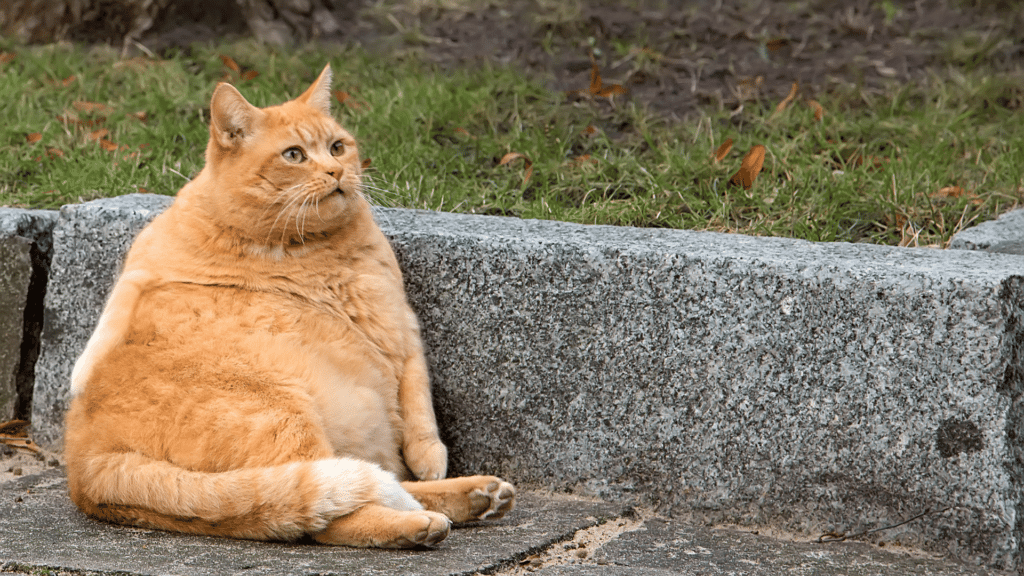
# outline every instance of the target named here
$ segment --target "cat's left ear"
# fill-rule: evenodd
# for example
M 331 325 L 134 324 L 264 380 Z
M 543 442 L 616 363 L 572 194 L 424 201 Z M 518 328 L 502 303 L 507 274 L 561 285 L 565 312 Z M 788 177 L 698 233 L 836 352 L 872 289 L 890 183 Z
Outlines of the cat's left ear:
M 297 99 L 322 112 L 326 115 L 330 115 L 330 110 L 332 73 L 330 65 L 328 63 L 322 71 L 316 81 L 300 96 Z

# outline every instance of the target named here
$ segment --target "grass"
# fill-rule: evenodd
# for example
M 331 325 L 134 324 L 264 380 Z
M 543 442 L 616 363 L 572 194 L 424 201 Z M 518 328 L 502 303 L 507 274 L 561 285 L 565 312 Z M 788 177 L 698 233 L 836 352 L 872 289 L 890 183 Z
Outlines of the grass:
M 30 47 L 0 42 L 0 100 L 0 205 L 51 208 L 73 202 L 142 191 L 170 195 L 201 168 L 210 93 L 217 80 L 230 79 L 254 105 L 274 104 L 300 93 L 328 60 L 335 70 L 335 88 L 348 94 L 335 115 L 361 142 L 375 199 L 386 205 L 605 224 L 668 227 L 796 237 L 810 240 L 944 246 L 955 232 L 1017 206 L 1024 193 L 1024 90 L 1020 78 L 1000 77 L 975 68 L 912 85 L 894 86 L 883 97 L 870 97 L 856 90 L 821 97 L 825 117 L 816 121 L 812 108 L 799 97 L 779 113 L 775 103 L 750 98 L 739 110 L 709 110 L 685 123 L 670 123 L 619 96 L 608 98 L 587 94 L 552 93 L 511 70 L 496 68 L 439 73 L 410 56 L 385 61 L 345 48 L 280 49 L 247 42 L 196 48 L 161 59 L 121 59 L 110 50 L 60 45 Z M 763 170 L 749 190 L 728 184 L 746 152 L 754 145 L 766 146 Z M 719 162 L 713 154 L 727 138 L 736 143 Z

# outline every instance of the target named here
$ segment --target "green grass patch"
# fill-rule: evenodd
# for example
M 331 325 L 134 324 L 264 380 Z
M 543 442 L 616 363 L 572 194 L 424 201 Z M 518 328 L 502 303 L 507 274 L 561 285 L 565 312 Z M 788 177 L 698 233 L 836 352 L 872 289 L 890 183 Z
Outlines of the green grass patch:
M 209 99 L 217 80 L 230 79 L 256 106 L 277 103 L 301 93 L 327 61 L 335 69 L 335 88 L 349 95 L 336 109 L 336 117 L 360 139 L 363 155 L 373 161 L 367 172 L 370 195 L 383 205 L 607 224 L 715 230 L 831 241 L 943 246 L 958 229 L 992 218 L 1018 204 L 1024 192 L 1024 82 L 975 69 L 912 85 L 893 86 L 887 95 L 870 97 L 856 90 L 822 96 L 822 120 L 800 97 L 779 113 L 774 102 L 749 100 L 738 110 L 708 111 L 684 123 L 671 123 L 619 96 L 612 98 L 551 92 L 510 69 L 496 68 L 439 72 L 410 56 L 386 59 L 339 47 L 273 48 L 248 42 L 194 48 L 159 59 L 123 59 L 108 49 L 63 45 L 29 47 L 0 42 L 0 50 L 8 54 L 0 68 L 0 205 L 51 208 L 74 202 L 141 191 L 171 195 L 202 167 Z M 745 154 L 754 144 L 766 146 L 763 169 L 750 190 L 728 184 Z M 720 162 L 713 155 L 727 138 L 736 143 Z M 237 70 L 226 65 L 223 54 L 237 63 Z

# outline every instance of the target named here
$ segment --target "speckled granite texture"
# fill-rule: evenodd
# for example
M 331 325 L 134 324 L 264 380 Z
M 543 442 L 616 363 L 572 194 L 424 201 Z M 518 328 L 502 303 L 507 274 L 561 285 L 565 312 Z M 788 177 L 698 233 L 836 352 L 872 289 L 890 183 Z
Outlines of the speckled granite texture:
M 950 248 L 955 249 L 978 250 L 1011 254 L 1024 255 L 1024 209 L 1018 209 L 1000 215 L 996 220 L 988 221 L 957 233 L 950 242 Z
M 603 227 L 401 210 L 382 210 L 379 219 L 403 264 L 409 296 L 423 323 L 443 436 L 451 448 L 451 473 L 498 473 L 520 483 L 655 505 L 661 510 L 707 520 L 774 524 L 807 531 L 853 532 L 890 525 L 929 511 L 924 517 L 878 534 L 888 540 L 947 552 L 962 560 L 1007 568 L 1017 566 L 1024 522 L 1021 509 L 1024 474 L 1020 444 L 1024 374 L 1021 355 L 1024 258 L 1012 255 L 805 242 L 707 233 Z M 131 238 L 169 199 L 135 196 L 64 208 L 55 233 L 54 273 L 47 299 L 47 321 L 33 424 L 38 442 L 59 443 L 68 377 Z

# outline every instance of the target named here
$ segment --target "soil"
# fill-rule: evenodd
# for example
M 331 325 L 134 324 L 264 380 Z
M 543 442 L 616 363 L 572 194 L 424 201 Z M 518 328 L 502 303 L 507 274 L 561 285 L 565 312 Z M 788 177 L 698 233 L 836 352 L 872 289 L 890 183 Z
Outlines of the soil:
M 965 0 L 860 0 L 840 3 L 823 0 L 768 1 L 762 0 L 592 0 L 532 0 L 437 2 L 398 0 L 383 8 L 378 0 L 354 0 L 344 9 L 347 25 L 343 31 L 319 40 L 357 44 L 372 52 L 393 56 L 413 52 L 443 69 L 460 66 L 503 65 L 515 67 L 554 90 L 572 91 L 589 87 L 592 61 L 598 65 L 605 84 L 619 83 L 628 90 L 622 97 L 661 112 L 668 119 L 687 120 L 704 106 L 732 109 L 751 99 L 774 103 L 786 96 L 797 81 L 803 97 L 814 98 L 833 91 L 859 91 L 866 99 L 889 84 L 915 82 L 956 69 L 986 67 L 997 73 L 1019 73 L 1024 49 L 1024 2 Z M 245 23 L 220 11 L 209 11 L 201 21 L 180 10 L 152 29 L 140 43 L 155 51 L 245 32 Z M 437 8 L 454 4 L 475 5 L 473 9 Z

